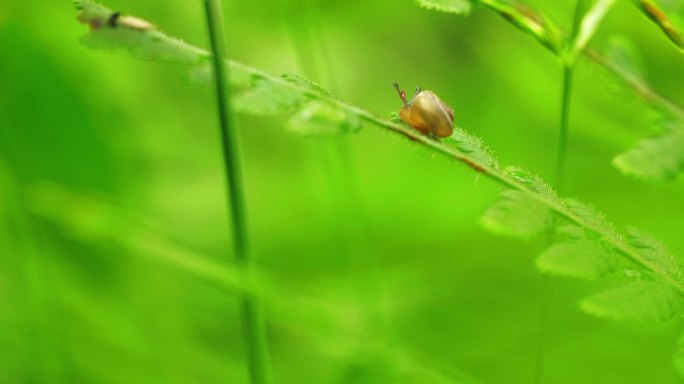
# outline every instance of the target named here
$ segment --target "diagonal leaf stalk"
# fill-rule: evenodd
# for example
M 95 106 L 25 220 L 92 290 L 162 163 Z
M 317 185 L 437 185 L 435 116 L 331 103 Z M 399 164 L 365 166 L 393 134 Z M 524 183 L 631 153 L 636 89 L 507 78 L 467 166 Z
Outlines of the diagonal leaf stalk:
M 235 129 L 231 117 L 228 84 L 221 80 L 227 78 L 227 67 L 224 61 L 226 56 L 221 19 L 220 6 L 218 0 L 205 0 L 205 11 L 213 54 L 212 59 L 219 116 L 221 131 L 224 166 L 227 182 L 229 206 L 231 214 L 233 242 L 233 249 L 238 265 L 245 269 L 249 268 L 250 260 L 243 181 Z M 240 308 L 247 345 L 250 380 L 252 384 L 268 384 L 272 382 L 271 364 L 265 319 L 258 298 L 251 292 L 243 291 L 240 298 Z

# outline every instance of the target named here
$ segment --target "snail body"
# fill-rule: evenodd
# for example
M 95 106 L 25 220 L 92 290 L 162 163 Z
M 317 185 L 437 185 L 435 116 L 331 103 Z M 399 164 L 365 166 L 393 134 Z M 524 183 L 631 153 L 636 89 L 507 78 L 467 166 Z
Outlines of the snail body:
M 406 100 L 405 91 L 401 90 L 396 82 L 394 86 L 397 90 L 404 104 L 400 111 L 400 119 L 415 129 L 426 135 L 431 135 L 442 138 L 449 137 L 453 133 L 454 117 L 453 109 L 439 98 L 436 94 L 428 90 L 423 91 L 419 88 L 416 89 L 416 93 L 410 101 Z

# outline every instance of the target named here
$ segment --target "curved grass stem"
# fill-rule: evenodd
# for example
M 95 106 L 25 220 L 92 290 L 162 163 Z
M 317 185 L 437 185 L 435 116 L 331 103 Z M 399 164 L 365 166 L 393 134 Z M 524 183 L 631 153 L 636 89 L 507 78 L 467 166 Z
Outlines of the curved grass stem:
M 212 57 L 220 126 L 221 132 L 225 175 L 227 181 L 229 209 L 230 207 L 233 241 L 233 250 L 238 264 L 248 271 L 250 261 L 246 214 L 242 175 L 236 135 L 231 116 L 228 84 L 223 80 L 228 78 L 228 70 L 225 64 L 226 54 L 222 28 L 220 6 L 217 0 L 205 0 L 205 9 L 211 44 L 213 53 Z M 272 384 L 272 377 L 270 356 L 265 319 L 259 302 L 256 296 L 249 292 L 243 291 L 240 298 L 240 309 L 248 353 L 248 360 L 250 380 L 251 384 Z

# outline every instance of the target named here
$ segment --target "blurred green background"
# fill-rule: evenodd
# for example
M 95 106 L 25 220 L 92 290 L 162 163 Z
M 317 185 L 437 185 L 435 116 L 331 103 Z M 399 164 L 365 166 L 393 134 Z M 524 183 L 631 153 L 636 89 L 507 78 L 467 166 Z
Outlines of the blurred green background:
M 139 61 L 125 55 L 84 49 L 77 41 L 88 29 L 76 21 L 71 1 L 0 1 L 0 383 L 246 383 L 245 351 L 234 294 L 204 281 L 183 267 L 197 258 L 228 266 L 232 261 L 215 102 L 211 89 L 187 86 L 179 65 Z M 303 138 L 283 129 L 282 117 L 237 117 L 245 170 L 250 233 L 258 266 L 278 287 L 266 303 L 276 383 L 457 383 L 461 371 L 484 383 L 531 383 L 540 334 L 541 276 L 534 268 L 534 258 L 543 248 L 543 241 L 523 243 L 487 234 L 478 224 L 479 217 L 496 198 L 499 186 L 403 138 L 367 125 L 360 133 L 340 138 Z M 401 106 L 391 83 L 433 90 L 455 108 L 456 123 L 484 140 L 504 163 L 522 166 L 549 179 L 553 170 L 560 98 L 561 66 L 544 48 L 488 10 L 478 8 L 467 18 L 425 11 L 408 0 L 223 1 L 230 54 L 234 59 L 276 74 L 292 71 L 304 74 L 349 101 L 385 116 Z M 661 238 L 675 255 L 684 255 L 684 182 L 650 185 L 621 176 L 610 164 L 611 158 L 651 133 L 655 115 L 634 94 L 601 68 L 583 59 L 578 65 L 573 99 L 565 194 L 592 203 L 620 227 L 635 225 Z M 611 281 L 591 282 L 553 278 L 545 291 L 551 305 L 545 333 L 545 383 L 678 383 L 670 360 L 682 327 L 680 320 L 654 325 L 612 323 L 582 314 L 576 301 Z M 674 100 L 684 101 L 684 57 L 627 1 L 618 3 L 592 44 L 598 48 L 614 35 L 629 36 L 642 51 L 644 68 L 655 88 Z M 106 6 L 150 20 L 166 32 L 202 47 L 209 46 L 201 1 L 109 1 Z M 528 1 L 568 29 L 575 1 Z

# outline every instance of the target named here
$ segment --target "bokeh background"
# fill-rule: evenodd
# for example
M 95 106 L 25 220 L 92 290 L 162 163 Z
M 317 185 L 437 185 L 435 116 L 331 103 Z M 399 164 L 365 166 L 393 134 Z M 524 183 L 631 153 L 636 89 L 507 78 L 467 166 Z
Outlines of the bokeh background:
M 235 294 L 202 278 L 232 264 L 215 102 L 211 89 L 186 85 L 182 66 L 135 60 L 124 54 L 88 50 L 77 42 L 88 29 L 78 23 L 70 1 L 0 1 L 0 383 L 247 383 L 244 348 Z M 670 360 L 683 324 L 677 319 L 663 324 L 625 324 L 596 319 L 579 311 L 578 300 L 608 283 L 553 278 L 544 286 L 533 260 L 543 248 L 543 240 L 522 243 L 488 234 L 478 224 L 479 217 L 496 199 L 499 187 L 466 167 L 450 162 L 399 136 L 366 124 L 360 133 L 342 137 L 301 137 L 283 128 L 283 117 L 237 117 L 245 170 L 250 235 L 257 264 L 275 288 L 265 303 L 277 383 L 458 383 L 462 373 L 484 383 L 531 383 L 540 339 L 545 347 L 545 383 L 673 383 L 679 380 Z M 483 139 L 505 164 L 519 165 L 549 179 L 553 170 L 560 99 L 561 68 L 557 58 L 495 14 L 479 7 L 467 18 L 421 10 L 410 1 L 352 0 L 251 2 L 223 0 L 230 54 L 234 59 L 276 74 L 293 71 L 306 75 L 347 100 L 385 116 L 401 106 L 391 84 L 432 89 L 455 108 L 457 124 Z M 635 225 L 661 238 L 675 255 L 684 256 L 684 185 L 681 180 L 668 184 L 647 184 L 624 177 L 610 164 L 612 158 L 651 133 L 656 116 L 634 93 L 597 65 L 582 59 L 575 76 L 565 194 L 595 205 L 620 227 Z M 655 89 L 674 100 L 684 101 L 684 57 L 628 1 L 618 2 L 592 44 L 599 48 L 615 35 L 629 36 L 641 50 L 644 70 Z M 110 0 L 106 6 L 153 21 L 165 31 L 204 48 L 209 46 L 201 1 Z M 526 2 L 569 29 L 574 0 Z M 549 297 L 549 315 L 541 338 L 540 308 L 543 294 Z

